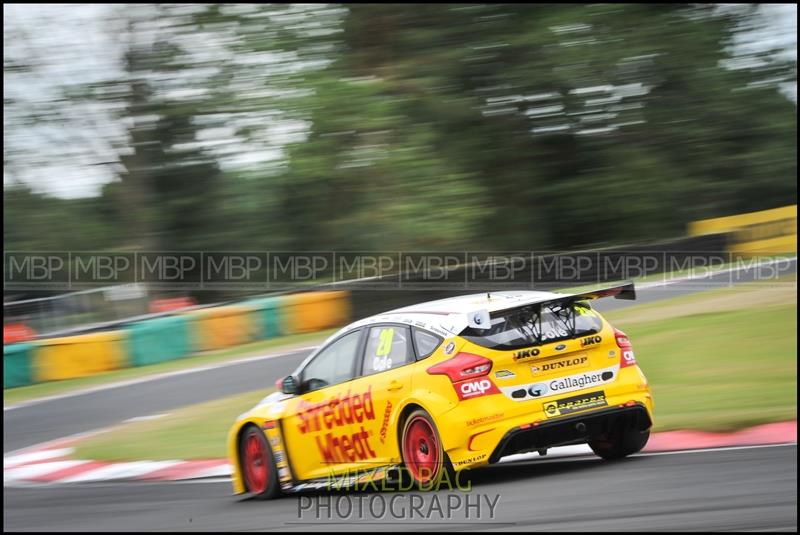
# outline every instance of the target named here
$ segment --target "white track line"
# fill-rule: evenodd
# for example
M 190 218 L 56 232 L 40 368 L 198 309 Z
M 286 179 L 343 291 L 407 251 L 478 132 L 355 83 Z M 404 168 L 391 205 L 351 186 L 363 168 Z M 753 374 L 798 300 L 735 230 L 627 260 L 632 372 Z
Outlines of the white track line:
M 25 401 L 4 407 L 4 412 L 46 402 L 117 388 L 178 376 L 201 372 L 236 365 L 274 358 L 289 356 L 299 352 L 312 350 L 319 346 L 305 346 L 286 352 L 268 354 L 231 360 L 218 363 L 146 376 L 138 378 L 85 388 L 64 393 Z
M 168 467 L 179 464 L 183 461 L 138 461 L 136 462 L 115 463 L 89 471 L 62 480 L 59 482 L 68 483 L 72 483 L 96 481 L 103 481 L 119 479 L 129 479 L 138 477 Z
M 36 463 L 62 457 L 67 457 L 73 452 L 73 448 L 58 448 L 60 449 L 34 451 L 17 455 L 4 455 L 3 464 L 4 471 L 13 468 L 23 465 Z
M 46 474 L 70 468 L 91 462 L 87 460 L 68 460 L 64 461 L 57 461 L 26 465 L 4 471 L 4 483 L 18 479 L 23 479 L 28 480 Z

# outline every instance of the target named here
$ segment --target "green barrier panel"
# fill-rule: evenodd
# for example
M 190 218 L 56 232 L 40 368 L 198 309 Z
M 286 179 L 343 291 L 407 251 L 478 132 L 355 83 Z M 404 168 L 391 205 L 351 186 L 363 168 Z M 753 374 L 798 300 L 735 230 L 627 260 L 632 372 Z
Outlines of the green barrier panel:
M 242 304 L 253 308 L 252 313 L 254 316 L 254 324 L 257 325 L 258 339 L 266 339 L 276 337 L 284 334 L 282 328 L 282 307 L 283 301 L 281 297 L 266 297 L 246 301 Z
M 10 388 L 28 385 L 32 383 L 31 372 L 31 364 L 32 350 L 35 344 L 27 343 L 18 343 L 16 344 L 4 345 L 3 370 L 3 376 L 4 388 Z
M 191 352 L 188 328 L 188 318 L 181 315 L 154 319 L 132 324 L 126 329 L 129 333 L 127 344 L 131 366 L 140 366 L 178 359 L 187 355 Z

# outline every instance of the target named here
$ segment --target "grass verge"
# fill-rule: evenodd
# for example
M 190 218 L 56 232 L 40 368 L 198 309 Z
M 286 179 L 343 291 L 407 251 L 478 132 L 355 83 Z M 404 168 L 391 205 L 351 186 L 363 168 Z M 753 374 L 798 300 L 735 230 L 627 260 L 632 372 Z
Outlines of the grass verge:
M 80 458 L 118 461 L 135 460 L 211 459 L 227 457 L 226 442 L 227 433 L 239 414 L 253 406 L 273 389 L 267 388 L 262 390 L 252 391 L 187 407 L 155 419 L 138 421 L 116 427 L 102 434 L 88 438 L 77 445 L 76 453 Z
M 86 377 L 37 384 L 9 389 L 4 389 L 4 406 L 43 397 L 66 393 L 84 388 L 144 377 L 151 375 L 229 361 L 249 356 L 255 356 L 271 350 L 282 350 L 289 351 L 293 348 L 317 344 L 338 329 L 330 329 L 319 332 L 284 336 L 250 343 L 227 349 L 200 353 L 177 360 L 145 366 L 123 369 Z

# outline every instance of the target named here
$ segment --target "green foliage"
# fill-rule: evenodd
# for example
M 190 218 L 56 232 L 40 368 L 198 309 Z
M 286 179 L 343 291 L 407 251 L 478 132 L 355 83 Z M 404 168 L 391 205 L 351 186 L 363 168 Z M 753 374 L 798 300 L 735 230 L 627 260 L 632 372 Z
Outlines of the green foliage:
M 99 198 L 72 200 L 50 199 L 19 186 L 5 189 L 7 249 L 250 250 L 351 250 L 561 249 L 680 236 L 690 220 L 796 203 L 796 105 L 776 91 L 779 83 L 796 77 L 796 67 L 759 52 L 736 58 L 750 68 L 727 69 L 732 39 L 752 18 L 752 8 L 664 4 L 595 4 L 247 5 L 135 6 L 119 13 L 124 28 L 124 75 L 106 83 L 64 90 L 65 101 L 109 103 L 127 127 L 127 139 L 119 141 L 118 181 L 107 185 Z M 35 63 L 4 57 L 8 72 L 35 69 Z M 228 133 L 220 143 L 202 136 L 215 127 Z M 232 165 L 244 154 L 264 156 L 250 165 Z M 13 101 L 4 109 L 20 112 Z

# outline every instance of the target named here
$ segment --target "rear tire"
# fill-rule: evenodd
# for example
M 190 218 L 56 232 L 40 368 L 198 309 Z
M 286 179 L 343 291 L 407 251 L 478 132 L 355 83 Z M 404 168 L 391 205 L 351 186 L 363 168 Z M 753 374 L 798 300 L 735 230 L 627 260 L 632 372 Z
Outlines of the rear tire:
M 239 448 L 240 465 L 242 476 L 246 489 L 255 499 L 271 499 L 277 497 L 280 493 L 280 484 L 278 478 L 277 469 L 271 448 L 263 432 L 254 425 L 250 425 L 243 432 L 240 439 Z
M 596 455 L 607 460 L 611 460 L 620 459 L 637 452 L 641 451 L 648 442 L 650 434 L 649 430 L 642 432 L 632 428 L 624 427 L 618 427 L 606 436 L 595 439 L 589 441 L 589 445 Z
M 451 463 L 443 448 L 439 433 L 433 420 L 426 411 L 419 409 L 413 412 L 406 418 L 400 440 L 400 448 L 404 467 L 401 471 L 402 479 L 409 478 L 415 487 L 424 490 L 436 490 L 445 478 L 451 485 L 454 480 L 454 471 Z

